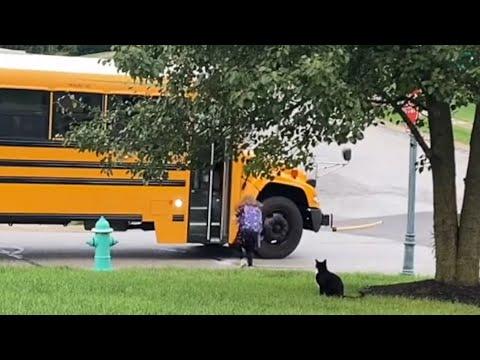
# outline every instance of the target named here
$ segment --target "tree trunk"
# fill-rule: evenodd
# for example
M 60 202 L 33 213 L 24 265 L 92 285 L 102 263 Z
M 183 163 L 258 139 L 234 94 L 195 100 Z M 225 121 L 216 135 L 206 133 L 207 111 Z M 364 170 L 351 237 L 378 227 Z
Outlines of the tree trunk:
M 451 283 L 455 282 L 457 245 L 458 235 L 458 220 L 455 175 L 455 167 L 454 146 L 452 122 L 449 104 L 445 103 L 440 103 L 428 98 L 428 105 L 429 125 L 431 141 L 431 148 L 432 152 L 430 161 L 432 166 L 434 209 L 434 232 L 435 240 L 436 272 L 435 279 L 440 282 Z
M 460 223 L 458 247 L 456 277 L 458 282 L 463 285 L 473 286 L 479 284 L 479 275 L 480 217 L 478 214 L 478 210 L 480 202 L 480 104 L 477 103 L 470 143 L 470 152 L 466 178 L 465 179 L 465 190 Z

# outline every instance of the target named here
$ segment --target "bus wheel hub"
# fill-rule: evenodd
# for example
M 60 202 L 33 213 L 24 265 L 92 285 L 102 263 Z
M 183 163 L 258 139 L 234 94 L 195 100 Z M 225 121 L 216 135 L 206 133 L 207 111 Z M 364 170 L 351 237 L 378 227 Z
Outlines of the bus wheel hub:
M 283 215 L 284 214 L 275 213 L 265 221 L 265 240 L 271 244 L 279 244 L 286 240 L 287 235 L 289 230 L 288 222 Z

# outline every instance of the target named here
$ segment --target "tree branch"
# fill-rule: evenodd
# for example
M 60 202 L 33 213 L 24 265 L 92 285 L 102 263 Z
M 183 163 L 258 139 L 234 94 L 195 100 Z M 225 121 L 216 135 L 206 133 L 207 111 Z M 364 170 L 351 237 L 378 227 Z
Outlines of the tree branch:
M 381 97 L 381 99 L 370 99 L 371 102 L 377 104 L 390 105 L 395 104 L 405 99 L 405 97 L 399 97 L 395 99 L 392 99 L 389 97 L 384 93 Z
M 419 108 L 423 111 L 424 110 L 428 110 L 428 108 L 418 101 L 417 98 L 409 97 L 403 101 L 402 107 L 410 103 L 414 105 Z
M 381 96 L 386 99 L 394 109 L 401 117 L 405 124 L 406 124 L 418 143 L 421 147 L 424 152 L 426 157 L 430 160 L 432 156 L 432 152 L 430 148 L 416 126 L 410 121 L 408 117 L 403 110 L 403 105 L 399 105 L 398 102 L 405 98 L 401 98 L 393 99 L 388 96 L 384 91 Z M 407 103 L 409 97 L 407 97 Z
M 409 129 L 414 136 L 419 145 L 420 145 L 426 156 L 430 161 L 432 154 L 431 148 L 428 145 L 416 126 L 410 121 L 408 117 L 403 110 L 401 106 L 397 105 L 394 105 L 394 108 L 397 113 L 402 117 L 402 119 Z
M 291 114 L 296 109 L 303 105 L 303 102 L 300 100 L 292 104 L 283 110 L 281 111 L 282 115 L 282 116 L 286 116 L 287 114 Z

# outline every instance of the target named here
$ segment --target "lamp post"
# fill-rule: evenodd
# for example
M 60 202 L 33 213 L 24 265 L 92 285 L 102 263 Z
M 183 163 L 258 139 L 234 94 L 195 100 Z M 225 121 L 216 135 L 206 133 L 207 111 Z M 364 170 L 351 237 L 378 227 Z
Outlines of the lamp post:
M 415 166 L 417 155 L 417 142 L 413 134 L 410 131 L 410 142 L 409 165 L 408 201 L 407 224 L 404 246 L 404 257 L 402 274 L 409 275 L 414 275 L 414 260 L 415 238 L 415 206 L 416 184 L 416 166 Z M 411 105 L 407 105 L 403 109 L 410 121 L 415 125 L 419 117 L 419 113 L 417 109 Z

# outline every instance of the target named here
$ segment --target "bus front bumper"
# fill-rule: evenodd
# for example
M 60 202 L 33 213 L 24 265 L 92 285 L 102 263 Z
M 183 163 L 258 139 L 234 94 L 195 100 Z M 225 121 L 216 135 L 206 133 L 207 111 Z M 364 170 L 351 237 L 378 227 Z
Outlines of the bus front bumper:
M 333 214 L 323 214 L 321 210 L 317 208 L 310 208 L 308 209 L 309 215 L 310 220 L 311 218 L 311 223 L 310 230 L 314 230 L 312 231 L 317 232 L 320 230 L 321 226 L 328 226 L 332 227 L 333 225 Z

